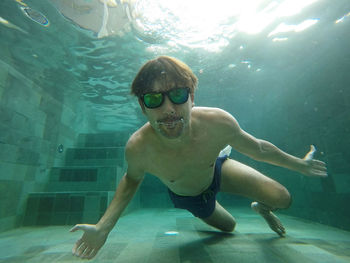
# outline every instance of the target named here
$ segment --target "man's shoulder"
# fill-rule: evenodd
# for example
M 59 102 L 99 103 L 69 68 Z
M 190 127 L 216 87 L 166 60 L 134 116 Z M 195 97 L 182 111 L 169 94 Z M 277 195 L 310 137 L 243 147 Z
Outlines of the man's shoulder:
M 134 152 L 138 152 L 139 150 L 143 148 L 146 140 L 145 138 L 147 137 L 148 129 L 147 124 L 146 124 L 140 128 L 131 135 L 126 145 L 126 150 Z
M 126 145 L 125 150 L 125 157 L 128 164 L 128 175 L 134 175 L 132 176 L 138 175 L 137 178 L 141 178 L 142 173 L 143 175 L 144 164 L 145 164 L 144 160 L 144 156 L 147 149 L 147 138 L 145 138 L 145 135 L 143 129 L 144 126 L 138 130 L 131 135 Z
M 217 133 L 219 129 L 223 132 L 228 131 L 232 132 L 232 129 L 236 130 L 240 129 L 238 123 L 234 117 L 231 114 L 224 110 L 219 108 L 205 107 L 193 107 L 193 112 L 192 116 L 193 116 L 194 123 L 197 123 L 199 128 L 202 129 L 204 128 L 209 130 L 214 129 Z
M 193 116 L 199 118 L 214 119 L 227 115 L 229 115 L 229 113 L 222 109 L 214 107 L 194 107 L 192 110 L 192 112 Z

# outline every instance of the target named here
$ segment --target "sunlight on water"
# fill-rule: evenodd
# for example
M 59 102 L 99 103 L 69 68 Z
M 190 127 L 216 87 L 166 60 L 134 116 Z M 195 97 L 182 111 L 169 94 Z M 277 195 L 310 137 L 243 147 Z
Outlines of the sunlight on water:
M 315 24 L 320 20 L 318 19 L 308 19 L 310 20 L 306 20 L 301 23 L 297 25 L 288 25 L 284 23 L 281 23 L 276 29 L 271 32 L 268 36 L 271 36 L 277 34 L 281 32 L 300 32 L 306 29 Z
M 350 12 L 348 13 L 339 19 L 334 22 L 337 24 L 342 22 L 348 17 L 350 17 Z
M 169 48 L 175 48 L 179 46 L 184 46 L 196 48 L 201 48 L 211 51 L 219 51 L 224 47 L 228 45 L 230 40 L 239 32 L 243 32 L 249 34 L 256 34 L 261 32 L 278 18 L 293 16 L 299 14 L 304 9 L 318 0 L 298 0 L 270 1 L 262 0 L 248 1 L 216 0 L 218 1 L 200 0 L 179 0 L 175 1 L 171 0 L 138 0 L 135 7 L 139 16 L 134 24 L 136 29 L 144 34 L 147 38 L 158 39 L 168 40 Z M 303 25 L 304 29 L 315 23 L 308 23 Z M 295 32 L 302 31 L 298 28 L 292 30 Z

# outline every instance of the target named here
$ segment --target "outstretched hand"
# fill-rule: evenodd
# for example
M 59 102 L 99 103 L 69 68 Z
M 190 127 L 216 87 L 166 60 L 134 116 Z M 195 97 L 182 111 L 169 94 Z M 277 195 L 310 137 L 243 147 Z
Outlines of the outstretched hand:
M 310 147 L 310 151 L 307 153 L 303 159 L 305 162 L 305 166 L 301 172 L 305 175 L 309 176 L 326 177 L 327 175 L 327 170 L 326 165 L 324 162 L 317 160 L 314 159 L 314 155 L 316 151 L 316 149 L 314 145 L 311 145 Z
M 99 250 L 104 244 L 107 238 L 108 234 L 101 233 L 96 227 L 96 225 L 84 224 L 78 224 L 73 227 L 70 231 L 70 232 L 74 232 L 78 230 L 83 230 L 84 232 L 83 236 L 78 240 L 72 250 L 73 255 L 85 259 L 91 259 L 96 255 Z

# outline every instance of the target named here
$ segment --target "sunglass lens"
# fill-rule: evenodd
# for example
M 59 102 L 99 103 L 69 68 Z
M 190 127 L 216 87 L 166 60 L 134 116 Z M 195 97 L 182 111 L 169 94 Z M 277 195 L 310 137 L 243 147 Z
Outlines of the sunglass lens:
M 186 88 L 178 88 L 180 89 L 175 89 L 169 92 L 169 97 L 172 102 L 176 104 L 182 104 L 186 102 L 188 98 L 189 92 L 190 91 Z
M 157 94 L 145 94 L 143 98 L 144 103 L 146 107 L 151 108 L 155 108 L 161 105 L 163 100 L 163 94 L 159 93 L 155 93 Z

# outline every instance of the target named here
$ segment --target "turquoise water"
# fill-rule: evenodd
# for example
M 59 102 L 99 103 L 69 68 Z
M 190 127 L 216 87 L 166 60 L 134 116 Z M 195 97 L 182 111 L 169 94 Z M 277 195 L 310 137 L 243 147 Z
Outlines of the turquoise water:
M 268 140 L 289 153 L 301 157 L 308 151 L 311 143 L 318 148 L 316 158 L 327 162 L 329 174 L 327 179 L 308 178 L 287 170 L 256 162 L 233 151 L 232 157 L 253 167 L 282 183 L 289 189 L 293 197 L 293 206 L 282 213 L 350 231 L 350 172 L 348 146 L 350 142 L 350 77 L 349 73 L 350 65 L 350 2 L 345 0 L 303 1 L 288 5 L 288 1 L 261 1 L 250 10 L 234 1 L 204 2 L 193 8 L 184 1 L 173 3 L 150 1 L 137 1 L 115 7 L 108 7 L 108 20 L 104 5 L 97 1 L 22 1 L 4 0 L 0 3 L 0 195 L 0 232 L 24 225 L 71 225 L 84 220 L 94 224 L 103 213 L 126 167 L 123 152 L 126 139 L 146 121 L 135 98 L 130 95 L 130 85 L 140 66 L 148 60 L 160 55 L 174 56 L 186 62 L 198 77 L 199 87 L 195 99 L 196 105 L 222 108 L 231 113 L 245 130 L 257 137 Z M 171 207 L 164 188 L 157 179 L 148 176 L 130 207 L 130 212 L 139 208 Z M 24 5 L 43 14 L 49 21 L 49 25 L 44 26 L 28 18 L 19 7 Z M 247 207 L 249 199 L 220 195 L 221 203 Z M 238 5 L 226 6 L 230 2 Z

